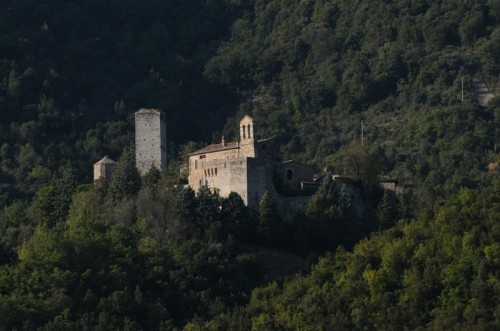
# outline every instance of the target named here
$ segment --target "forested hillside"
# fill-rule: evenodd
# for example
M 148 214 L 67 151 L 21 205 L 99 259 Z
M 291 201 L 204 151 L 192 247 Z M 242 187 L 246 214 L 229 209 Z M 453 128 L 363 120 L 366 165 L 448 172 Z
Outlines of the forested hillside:
M 208 82 L 202 75 L 205 64 L 214 54 L 221 40 L 227 37 L 238 8 L 223 1 L 57 1 L 7 1 L 0 2 L 0 76 L 0 131 L 2 170 L 0 179 L 4 183 L 14 184 L 17 193 L 31 193 L 48 181 L 59 167 L 69 162 L 78 170 L 79 178 L 89 180 L 92 164 L 106 154 L 117 159 L 125 146 L 131 146 L 133 142 L 133 113 L 143 107 L 161 108 L 167 115 L 169 140 L 172 144 L 172 153 L 176 153 L 177 145 L 190 140 L 209 139 L 214 127 L 221 126 L 234 108 L 233 95 L 220 85 Z
M 500 266 L 500 183 L 498 179 L 491 188 L 477 192 L 464 189 L 447 201 L 441 201 L 431 210 L 409 223 L 401 223 L 390 230 L 359 243 L 351 253 L 341 249 L 322 258 L 307 276 L 297 276 L 281 285 L 274 282 L 265 287 L 254 290 L 249 304 L 204 325 L 209 330 L 304 330 L 313 329 L 336 330 L 393 330 L 416 329 L 443 330 L 493 330 L 499 328 L 500 300 L 499 270 Z
M 182 1 L 126 0 L 3 0 L 0 9 L 0 329 L 259 329 L 500 329 L 499 163 L 500 123 L 500 5 L 499 1 L 363 0 L 202 0 Z M 314 166 L 327 177 L 309 202 L 291 221 L 282 220 L 270 195 L 265 194 L 257 210 L 248 210 L 238 195 L 223 198 L 208 190 L 180 189 L 185 182 L 178 170 L 188 152 L 223 136 L 236 140 L 237 123 L 244 113 L 256 118 L 259 138 L 273 137 L 286 157 Z M 167 118 L 169 170 L 165 174 L 153 170 L 141 179 L 133 164 L 133 113 L 143 107 L 160 108 Z M 119 162 L 110 185 L 90 185 L 92 164 L 107 154 Z M 352 196 L 328 178 L 331 173 L 356 176 L 362 183 L 363 213 L 357 212 Z M 399 179 L 398 196 L 380 190 L 373 180 L 382 173 Z M 481 80 L 495 96 L 487 105 L 479 105 L 474 95 L 473 80 Z

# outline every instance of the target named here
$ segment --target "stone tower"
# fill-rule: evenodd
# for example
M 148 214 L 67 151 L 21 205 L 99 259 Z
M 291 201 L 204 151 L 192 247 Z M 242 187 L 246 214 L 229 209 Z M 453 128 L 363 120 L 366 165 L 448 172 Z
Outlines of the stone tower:
M 116 165 L 116 162 L 108 157 L 108 155 L 101 159 L 101 160 L 94 164 L 94 181 L 99 181 L 101 180 L 108 181 L 111 179 L 113 171 Z
M 135 138 L 136 160 L 136 166 L 140 174 L 144 175 L 154 166 L 161 171 L 165 170 L 167 162 L 166 145 L 166 124 L 163 115 L 159 110 L 153 109 L 141 109 L 135 113 Z
M 253 119 L 246 114 L 240 122 L 240 143 L 241 157 L 249 157 L 253 158 L 258 156 L 256 154 L 255 143 L 255 138 L 254 134 L 255 130 L 255 123 Z

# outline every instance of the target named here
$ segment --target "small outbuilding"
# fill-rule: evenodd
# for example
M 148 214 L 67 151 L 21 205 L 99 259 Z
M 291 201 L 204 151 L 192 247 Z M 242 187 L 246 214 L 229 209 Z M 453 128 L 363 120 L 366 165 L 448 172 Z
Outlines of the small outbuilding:
M 108 181 L 112 178 L 112 174 L 116 165 L 116 162 L 107 156 L 101 159 L 101 160 L 94 164 L 94 181 L 106 180 Z

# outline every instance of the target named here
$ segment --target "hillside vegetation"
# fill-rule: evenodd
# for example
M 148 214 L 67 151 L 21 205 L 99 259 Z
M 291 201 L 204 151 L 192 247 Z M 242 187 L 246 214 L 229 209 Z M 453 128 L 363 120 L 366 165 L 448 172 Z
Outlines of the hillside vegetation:
M 4 0 L 0 4 L 0 329 L 184 329 L 188 330 L 253 329 L 368 329 L 500 329 L 500 252 L 498 156 L 500 104 L 500 5 L 498 1 L 362 0 L 195 0 L 191 1 L 117 0 Z M 311 165 L 327 176 L 310 202 L 289 222 L 282 220 L 270 195 L 264 195 L 257 210 L 248 210 L 236 193 L 224 198 L 206 188 L 196 192 L 182 187 L 186 180 L 178 174 L 188 152 L 223 136 L 236 139 L 237 123 L 245 113 L 256 119 L 259 137 L 273 137 L 286 157 Z M 140 179 L 133 162 L 133 113 L 143 107 L 161 108 L 167 118 L 169 170 L 165 174 L 153 170 Z M 328 178 L 331 173 L 357 176 L 362 182 L 363 213 L 356 212 L 352 196 Z M 92 164 L 107 154 L 119 162 L 110 184 L 90 184 Z M 398 178 L 401 191 L 397 196 L 379 189 L 373 180 L 381 173 Z M 496 96 L 485 107 L 474 99 L 473 79 L 484 81 Z

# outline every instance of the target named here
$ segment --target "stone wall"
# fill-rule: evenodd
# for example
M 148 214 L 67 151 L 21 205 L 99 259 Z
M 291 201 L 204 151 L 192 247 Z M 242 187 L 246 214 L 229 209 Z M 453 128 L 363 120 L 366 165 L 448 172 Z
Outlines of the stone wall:
M 268 163 L 265 160 L 252 158 L 248 160 L 248 193 L 247 206 L 254 208 L 258 208 L 259 203 L 262 196 L 267 190 L 271 195 L 276 196 L 276 192 L 274 186 L 272 182 L 272 165 Z
M 292 161 L 287 161 L 282 164 L 282 168 L 283 174 L 282 172 L 283 183 L 287 189 L 292 190 L 301 190 L 300 182 L 305 181 L 311 181 L 314 175 L 314 169 L 308 166 Z
M 253 158 L 259 156 L 256 154 L 255 143 L 255 124 L 252 118 L 246 115 L 240 122 L 240 155 Z
M 113 172 L 116 165 L 115 161 L 106 156 L 94 164 L 94 181 L 110 181 L 112 177 Z
M 166 133 L 166 125 L 162 115 L 158 110 L 150 109 L 142 109 L 135 113 L 135 130 L 136 166 L 142 176 L 150 170 L 153 165 L 160 170 L 166 170 L 167 158 L 166 149 L 167 144 Z
M 206 171 L 209 169 L 217 169 L 218 173 L 218 176 L 214 176 L 212 182 L 215 186 L 216 178 L 222 176 L 219 170 L 224 172 L 223 168 L 227 168 L 227 162 L 235 159 L 239 157 L 239 149 L 231 149 L 222 151 L 193 155 L 189 156 L 188 162 L 189 172 L 188 181 L 193 190 L 197 191 L 201 185 L 203 185 L 207 177 L 211 178 Z M 222 187 L 216 186 L 220 189 Z
M 200 161 L 197 170 L 191 172 L 189 178 L 189 183 L 193 190 L 197 191 L 202 185 L 206 185 L 210 188 L 216 188 L 221 196 L 226 197 L 233 191 L 239 194 L 247 204 L 248 199 L 247 188 L 248 180 L 247 182 L 248 158 L 228 158 L 228 159 L 204 161 Z
M 115 164 L 95 164 L 94 167 L 94 181 L 101 180 L 105 180 L 109 181 L 112 177 L 112 174 L 115 167 Z
M 232 192 L 238 193 L 242 198 L 247 206 L 252 207 L 258 206 L 260 199 L 264 192 L 268 191 L 272 194 L 276 194 L 271 181 L 271 167 L 260 160 L 253 158 L 242 157 L 240 158 L 231 158 L 220 160 L 203 161 L 198 165 L 198 169 L 190 174 L 189 182 L 192 189 L 196 191 L 203 185 L 207 185 L 208 187 L 217 189 L 222 197 L 226 197 Z

